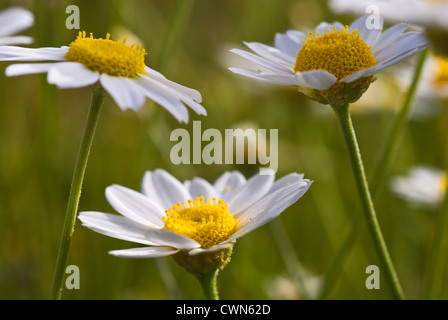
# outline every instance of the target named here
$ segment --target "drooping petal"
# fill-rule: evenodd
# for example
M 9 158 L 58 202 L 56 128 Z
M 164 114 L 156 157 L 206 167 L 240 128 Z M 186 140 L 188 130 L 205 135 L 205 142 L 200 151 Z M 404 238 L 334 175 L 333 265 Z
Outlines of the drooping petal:
M 22 64 L 14 64 L 7 67 L 5 71 L 5 74 L 10 77 L 14 76 L 18 76 L 22 75 L 31 74 L 45 73 L 49 71 L 49 69 L 55 65 L 57 63 L 35 63 L 27 64 L 29 63 L 26 63 Z
M 98 81 L 100 76 L 98 72 L 95 72 L 88 69 L 82 64 L 75 62 L 62 62 L 54 64 L 49 70 L 48 73 L 48 82 L 55 85 L 59 88 L 64 89 L 85 87 L 86 86 L 93 84 Z
M 290 73 L 291 69 L 280 64 L 275 63 L 269 60 L 251 53 L 243 50 L 237 49 L 233 49 L 229 51 L 235 53 L 248 60 L 252 62 L 270 70 L 277 73 Z
M 84 223 L 82 224 L 88 228 L 104 235 L 119 239 L 148 245 L 159 246 L 170 246 L 175 248 L 188 250 L 200 247 L 200 244 L 191 239 L 172 232 L 168 230 L 146 227 L 122 216 L 97 212 L 80 212 L 79 219 Z
M 27 48 L 11 46 L 2 46 L 0 49 L 0 61 L 58 61 L 66 61 L 65 55 L 68 50 L 68 47 L 54 48 L 39 48 L 35 49 L 33 48 Z
M 142 93 L 147 97 L 157 103 L 163 107 L 169 112 L 180 122 L 187 123 L 189 119 L 188 111 L 184 104 L 177 99 L 168 94 L 159 88 L 155 86 L 141 78 L 134 79 L 140 88 Z
M 170 96 L 186 104 L 195 111 L 198 115 L 208 115 L 204 107 L 195 101 L 190 97 L 183 94 L 175 89 L 171 83 L 164 81 L 159 81 L 159 80 L 149 76 L 141 76 L 142 79 L 147 82 L 151 85 L 156 87 L 167 96 Z
M 215 245 L 211 247 L 206 249 L 200 248 L 190 250 L 188 253 L 191 256 L 197 255 L 203 253 L 207 253 L 219 251 L 225 249 L 229 249 L 233 247 L 233 243 L 225 243 L 227 244 L 223 244 Z
M 78 218 L 82 221 L 82 225 L 104 235 L 123 240 L 138 243 L 149 245 L 157 245 L 157 243 L 150 241 L 146 238 L 146 233 L 148 228 L 125 217 L 118 215 L 99 212 L 81 212 Z
M 0 46 L 21 45 L 25 45 L 30 44 L 33 42 L 33 38 L 32 37 L 22 36 L 13 36 L 11 37 L 6 37 L 0 38 Z
M 284 65 L 290 68 L 294 68 L 296 58 L 278 49 L 261 43 L 255 42 L 243 42 L 246 46 L 259 55 L 273 62 Z
M 145 100 L 145 96 L 142 91 L 136 83 L 134 79 L 132 79 L 121 77 L 116 77 L 105 74 L 101 74 L 100 79 L 101 84 L 106 91 L 110 94 L 118 105 L 122 110 L 130 109 L 137 110 L 142 106 Z
M 293 73 L 294 72 L 279 74 L 281 73 L 267 73 L 237 68 L 229 68 L 229 70 L 237 74 L 274 84 L 283 85 L 287 85 L 298 86 L 307 88 L 311 88 L 319 90 L 324 90 L 329 88 L 336 82 L 337 78 L 330 73 L 324 70 L 314 70 L 310 71 Z
M 142 259 L 143 258 L 156 258 L 160 257 L 169 256 L 178 253 L 180 250 L 169 247 L 164 247 L 158 246 L 160 247 L 149 247 L 137 248 L 118 250 L 109 251 L 109 254 L 113 255 L 117 257 Z
M 145 68 L 146 73 L 154 77 L 160 82 L 172 88 L 181 93 L 181 94 L 191 98 L 192 99 L 197 102 L 200 103 L 202 102 L 202 97 L 200 92 L 194 89 L 189 88 L 181 85 L 175 82 L 169 80 L 164 76 L 160 73 L 148 67 Z
M 128 188 L 117 185 L 112 185 L 106 189 L 106 197 L 108 201 L 115 210 L 124 216 L 138 223 L 148 226 L 161 228 L 165 225 L 162 219 L 164 215 L 164 209 L 144 195 Z

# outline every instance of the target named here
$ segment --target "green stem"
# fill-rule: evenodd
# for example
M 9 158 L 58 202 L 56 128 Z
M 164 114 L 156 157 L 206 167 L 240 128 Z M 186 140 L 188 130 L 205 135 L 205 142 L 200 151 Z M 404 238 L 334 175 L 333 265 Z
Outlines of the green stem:
M 92 145 L 102 106 L 106 93 L 99 85 L 93 89 L 91 103 L 84 130 L 75 166 L 69 197 L 64 225 L 58 254 L 51 298 L 54 300 L 61 298 L 63 284 L 63 280 L 70 246 L 73 235 L 83 180 L 86 169 L 91 147 Z
M 412 80 L 398 115 L 395 120 L 377 165 L 370 180 L 371 190 L 374 199 L 379 193 L 379 189 L 383 184 L 386 174 L 389 170 L 390 164 L 398 147 L 411 114 L 419 81 L 420 81 L 423 67 L 428 55 L 428 48 L 421 53 L 416 65 Z M 355 243 L 362 229 L 360 226 L 361 220 L 357 219 L 355 222 L 329 270 L 322 290 L 320 298 L 325 298 L 330 292 L 335 282 L 338 275 L 342 268 L 342 263 L 346 260 L 346 256 L 351 252 L 352 247 Z
M 349 104 L 341 106 L 332 106 L 339 121 L 345 142 L 352 167 L 356 183 L 362 204 L 365 217 L 373 241 L 382 264 L 385 269 L 387 277 L 393 289 L 394 298 L 399 299 L 404 299 L 404 295 L 382 234 L 376 215 L 373 203 L 369 189 L 355 133 L 349 111 Z
M 209 300 L 219 300 L 219 297 L 217 287 L 217 277 L 219 270 L 216 270 L 216 271 L 208 275 L 202 276 L 196 276 L 199 281 L 201 285 L 206 299 Z
M 448 229 L 448 192 L 446 192 L 444 199 L 439 212 L 438 220 L 436 226 L 434 241 L 434 246 L 431 253 L 430 253 L 427 276 L 426 285 L 424 293 L 424 299 L 428 299 L 432 300 L 437 299 L 443 282 L 444 273 L 447 259 Z

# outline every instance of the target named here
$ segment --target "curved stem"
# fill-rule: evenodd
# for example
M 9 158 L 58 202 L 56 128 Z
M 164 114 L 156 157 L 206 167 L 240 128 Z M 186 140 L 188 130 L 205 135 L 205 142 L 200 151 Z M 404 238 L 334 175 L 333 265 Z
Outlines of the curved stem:
M 86 169 L 91 147 L 92 145 L 102 106 L 106 93 L 99 85 L 93 89 L 91 103 L 84 130 L 75 166 L 69 197 L 66 213 L 63 231 L 60 243 L 55 272 L 51 299 L 61 299 L 63 280 L 70 246 L 73 235 L 83 180 Z
M 391 130 L 378 162 L 372 175 L 370 180 L 371 192 L 374 199 L 377 196 L 385 178 L 396 150 L 402 137 L 411 113 L 413 103 L 421 76 L 424 64 L 427 58 L 429 49 L 425 49 L 421 54 L 416 65 L 411 83 L 399 112 L 394 122 Z M 332 277 L 336 278 L 342 268 L 342 262 L 346 260 L 346 256 L 351 252 L 352 247 L 355 243 L 362 229 L 360 226 L 361 220 L 357 219 L 346 238 L 332 265 L 331 265 L 322 290 L 320 298 L 325 298 L 330 292 L 336 280 Z
M 362 160 L 355 133 L 349 112 L 349 104 L 341 106 L 332 106 L 339 121 L 347 149 L 355 178 L 356 185 L 358 189 L 364 212 L 366 221 L 370 231 L 373 241 L 382 264 L 385 269 L 388 279 L 392 287 L 395 299 L 404 299 L 404 295 L 386 245 L 377 219 L 373 203 L 369 189 Z
M 219 297 L 217 287 L 217 277 L 219 270 L 216 270 L 215 272 L 208 275 L 202 276 L 196 276 L 199 281 L 201 285 L 206 299 L 209 300 L 219 300 Z

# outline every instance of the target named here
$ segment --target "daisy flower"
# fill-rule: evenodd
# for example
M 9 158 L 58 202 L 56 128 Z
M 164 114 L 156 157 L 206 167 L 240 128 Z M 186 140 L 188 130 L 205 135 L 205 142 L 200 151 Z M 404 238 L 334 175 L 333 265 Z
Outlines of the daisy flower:
M 0 11 L 0 46 L 8 45 L 27 44 L 32 43 L 33 39 L 27 36 L 13 36 L 16 34 L 32 26 L 34 22 L 34 15 L 29 11 L 25 9 L 17 7 L 13 7 Z
M 185 104 L 201 115 L 206 115 L 206 110 L 199 104 L 202 100 L 201 95 L 198 91 L 185 87 L 169 80 L 160 73 L 146 66 L 144 60 L 146 52 L 139 44 L 128 45 L 125 38 L 121 41 L 112 41 L 108 33 L 106 39 L 95 39 L 92 34 L 86 37 L 86 32 L 80 32 L 76 40 L 67 47 L 30 49 L 10 46 L 0 47 L 0 61 L 46 61 L 42 63 L 13 64 L 6 69 L 6 76 L 16 76 L 28 74 L 47 73 L 48 82 L 62 89 L 83 87 L 99 83 L 103 89 L 109 93 L 121 109 L 139 109 L 148 97 L 165 108 L 180 122 L 188 122 L 189 116 Z
M 142 180 L 142 193 L 117 185 L 106 188 L 106 198 L 110 204 L 120 215 L 98 212 L 81 212 L 79 218 L 84 226 L 104 235 L 145 245 L 138 248 L 110 251 L 111 255 L 128 258 L 151 258 L 172 255 L 176 261 L 188 271 L 198 276 L 211 273 L 225 266 L 228 261 L 235 241 L 243 236 L 267 223 L 297 201 L 308 189 L 313 182 L 298 174 L 290 174 L 274 182 L 275 177 L 273 172 L 269 175 L 255 175 L 247 180 L 239 171 L 226 172 L 212 184 L 199 177 L 182 183 L 165 171 L 160 169 L 146 173 Z
M 408 201 L 412 206 L 419 207 L 436 207 L 441 204 L 445 195 L 447 188 L 447 177 L 444 171 L 437 168 L 426 166 L 417 166 L 410 169 L 407 176 L 396 176 L 391 180 L 390 185 L 391 190 L 398 196 Z
M 262 81 L 282 85 L 295 86 L 301 92 L 323 104 L 341 105 L 357 101 L 375 79 L 375 74 L 419 52 L 429 46 L 429 42 L 422 33 L 414 32 L 405 32 L 409 26 L 405 24 L 398 24 L 382 32 L 383 20 L 379 20 L 379 29 L 372 28 L 367 22 L 368 16 L 363 16 L 355 20 L 350 26 L 345 26 L 338 22 L 329 23 L 323 22 L 307 34 L 294 30 L 289 30 L 285 33 L 276 33 L 274 47 L 256 42 L 245 42 L 245 45 L 255 53 L 233 48 L 231 51 L 258 65 L 257 70 L 251 70 L 240 68 L 229 68 L 232 72 Z
M 403 0 L 330 0 L 330 6 L 335 12 L 344 13 L 365 14 L 368 9 L 372 14 L 375 10 L 387 21 L 392 23 L 403 22 L 423 27 L 428 37 L 434 45 L 435 49 L 440 53 L 448 55 L 448 46 L 446 45 L 448 36 L 448 21 L 446 18 L 448 14 L 448 2 L 444 1 Z

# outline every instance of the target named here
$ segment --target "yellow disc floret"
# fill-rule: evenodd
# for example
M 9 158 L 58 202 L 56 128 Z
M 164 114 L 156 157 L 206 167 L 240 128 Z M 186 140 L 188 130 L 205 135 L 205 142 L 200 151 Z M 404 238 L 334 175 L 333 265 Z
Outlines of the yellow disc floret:
M 110 40 L 110 34 L 107 34 L 106 39 L 95 39 L 91 33 L 90 37 L 86 37 L 86 31 L 79 32 L 77 39 L 71 43 L 65 58 L 69 61 L 82 63 L 89 69 L 93 71 L 107 74 L 111 76 L 131 78 L 135 78 L 137 75 L 145 73 L 145 65 L 144 58 L 147 52 L 138 44 L 134 44 L 130 46 L 126 44 L 126 38 L 121 41 L 116 41 Z
M 437 70 L 434 79 L 434 83 L 437 85 L 444 85 L 448 84 L 448 59 L 444 57 L 440 56 L 436 56 Z
M 220 200 L 216 204 L 216 198 L 212 198 L 213 204 L 209 198 L 206 204 L 203 196 L 194 200 L 188 200 L 188 206 L 185 206 L 185 203 L 180 204 L 176 204 L 170 209 L 165 211 L 166 215 L 163 219 L 165 223 L 164 229 L 166 229 L 194 240 L 201 244 L 201 248 L 209 248 L 214 245 L 218 244 L 227 239 L 234 233 L 238 223 L 228 210 L 228 206 L 224 200 Z
M 339 80 L 360 70 L 377 65 L 376 61 L 372 53 L 371 49 L 360 36 L 358 30 L 350 32 L 348 26 L 343 27 L 338 32 L 335 25 L 332 33 L 328 27 L 326 33 L 321 35 L 317 30 L 317 37 L 314 37 L 313 31 L 309 33 L 308 37 L 304 38 L 304 44 L 298 53 L 294 71 L 297 72 L 303 72 L 313 70 L 324 70 L 334 75 Z

